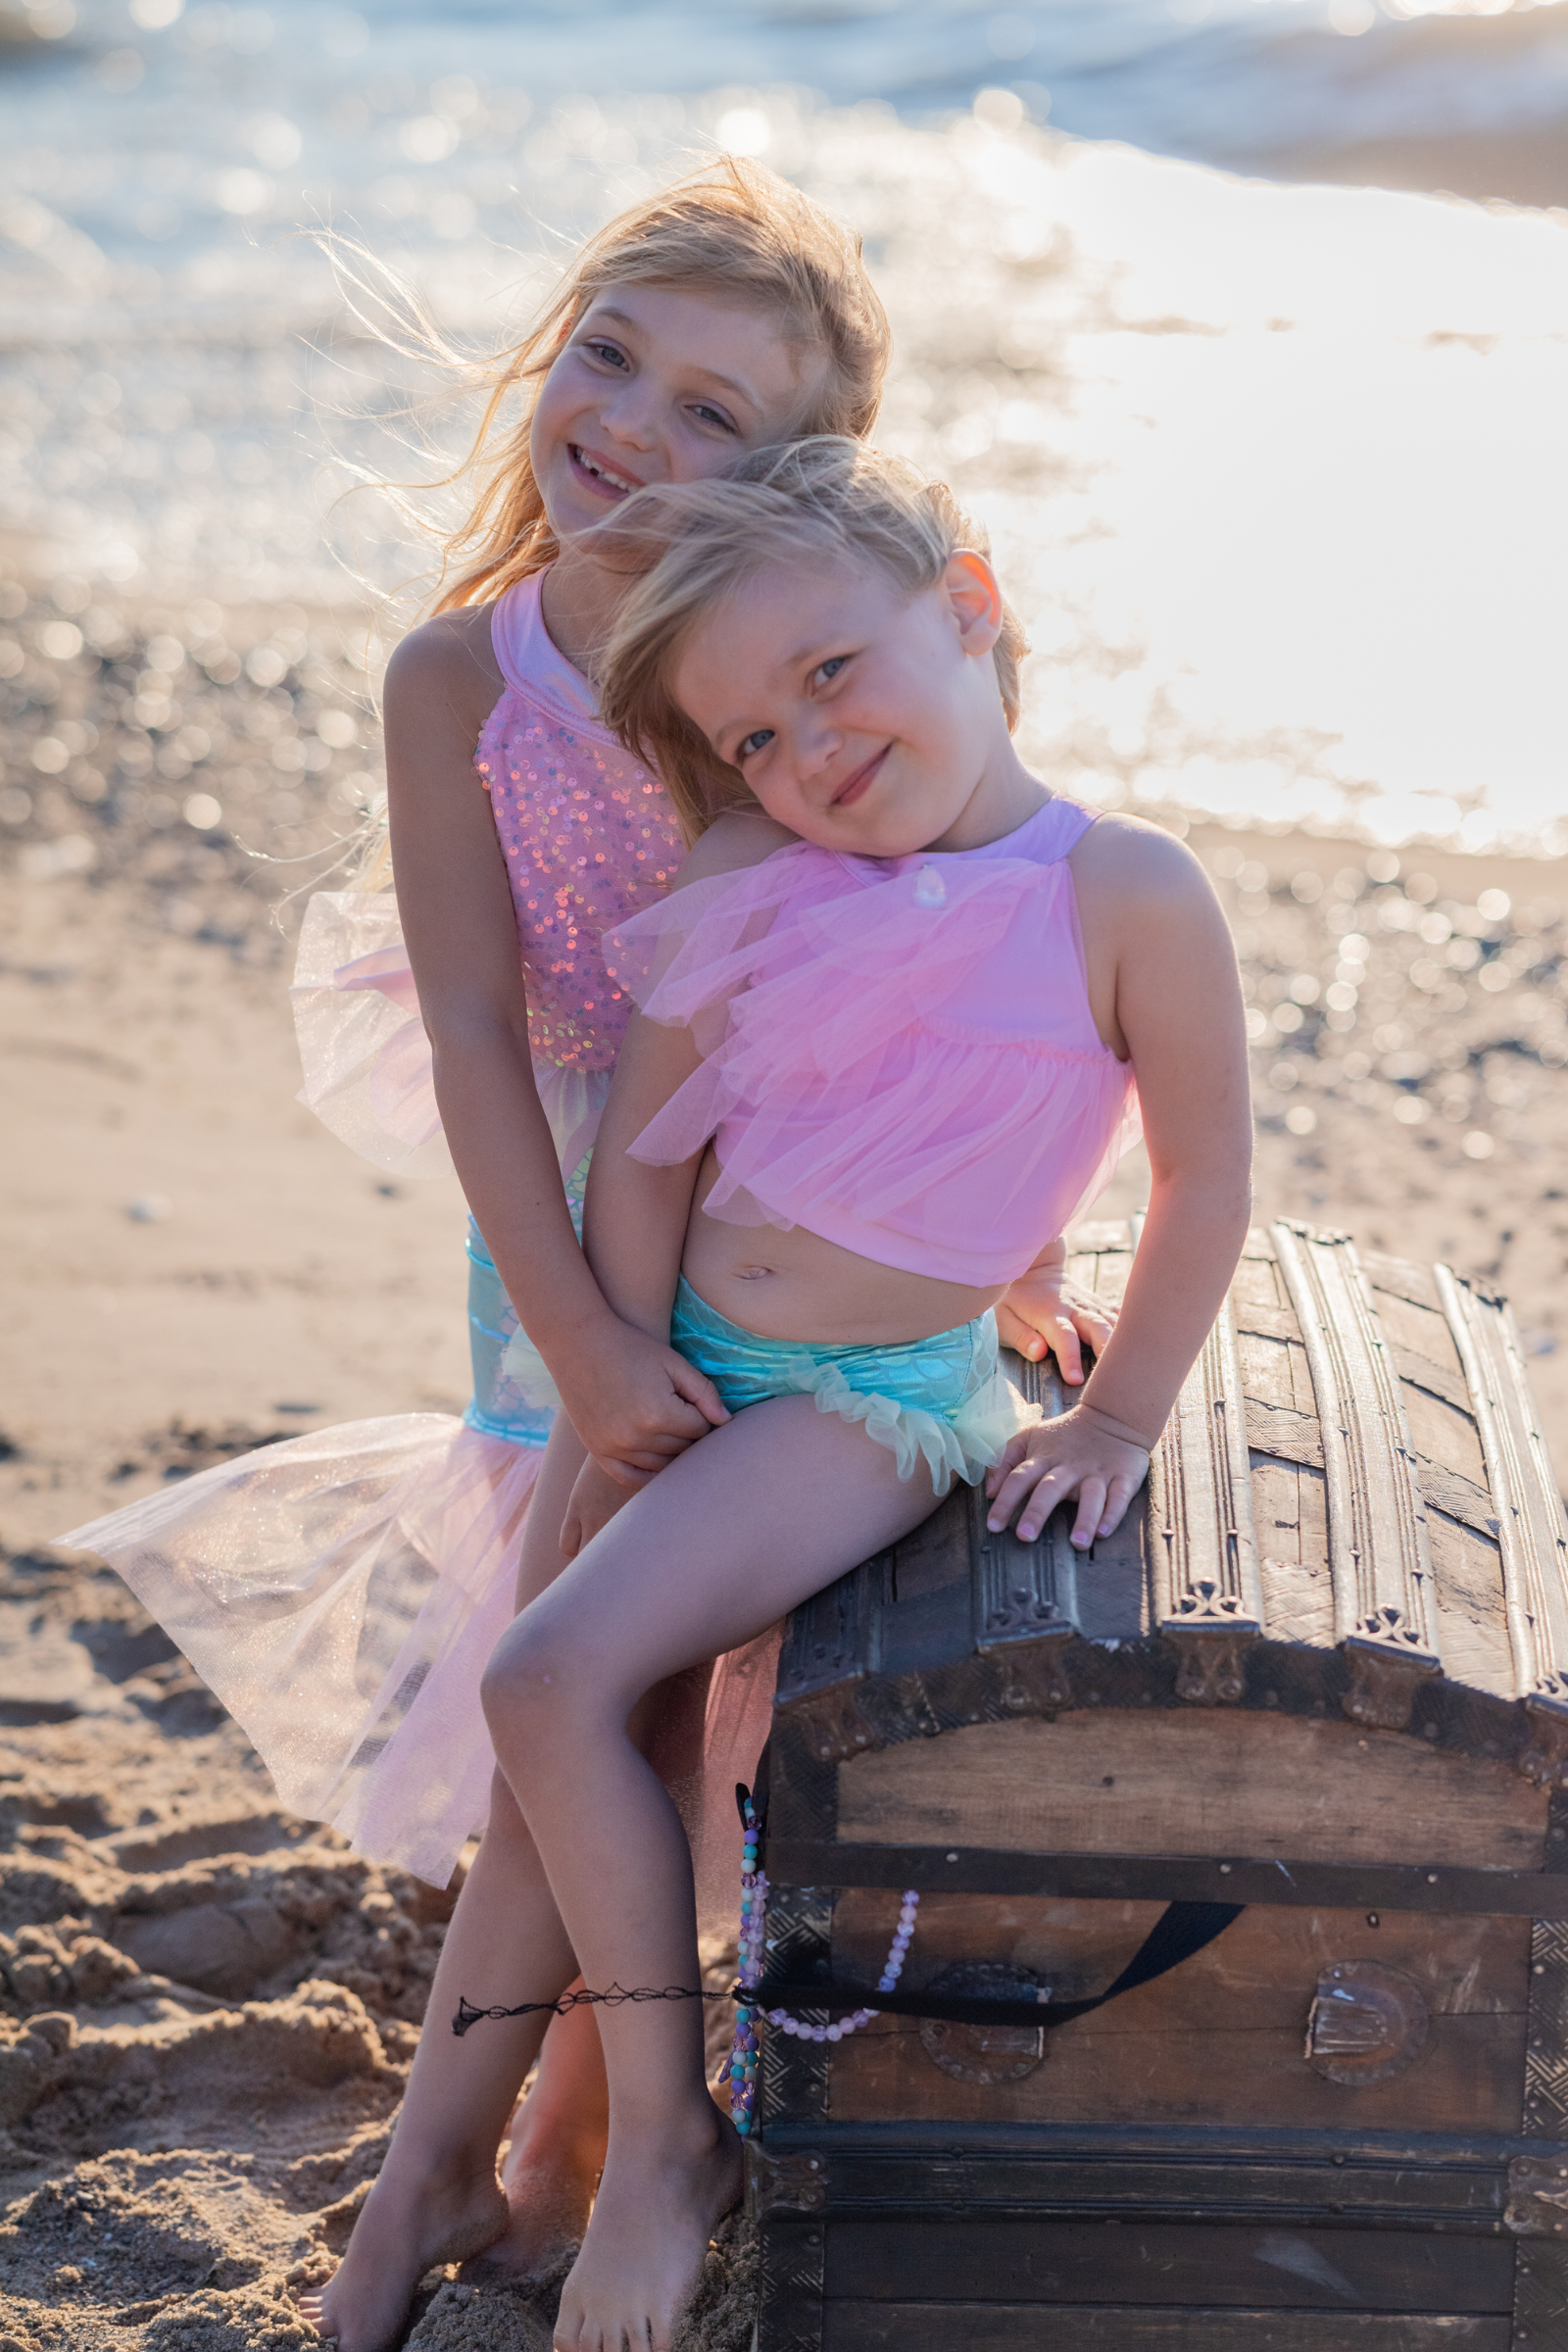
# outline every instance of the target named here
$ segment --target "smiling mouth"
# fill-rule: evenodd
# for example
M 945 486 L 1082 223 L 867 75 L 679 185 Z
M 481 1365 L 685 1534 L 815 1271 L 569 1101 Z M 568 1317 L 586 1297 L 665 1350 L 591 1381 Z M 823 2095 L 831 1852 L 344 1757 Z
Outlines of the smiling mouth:
M 575 467 L 604 489 L 618 496 L 631 493 L 645 486 L 642 482 L 616 472 L 602 462 L 591 457 L 580 445 L 567 444 L 568 454 Z
M 832 797 L 829 806 L 843 808 L 854 805 L 874 780 L 893 746 L 887 744 L 870 760 L 858 768 Z

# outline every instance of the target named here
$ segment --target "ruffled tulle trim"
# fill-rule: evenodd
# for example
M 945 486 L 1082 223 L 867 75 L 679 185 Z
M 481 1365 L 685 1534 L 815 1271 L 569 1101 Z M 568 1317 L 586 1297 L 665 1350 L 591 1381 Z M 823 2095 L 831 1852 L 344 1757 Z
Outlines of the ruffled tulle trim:
M 900 1404 L 888 1396 L 853 1391 L 837 1364 L 821 1365 L 811 1388 L 818 1410 L 863 1425 L 867 1437 L 896 1453 L 899 1478 L 909 1480 L 918 1461 L 925 1461 L 937 1496 L 947 1494 L 955 1476 L 971 1485 L 978 1484 L 1021 1426 L 1020 1399 L 1004 1374 L 997 1370 L 949 1421 L 918 1407 Z
M 305 1084 L 297 1097 L 345 1144 L 374 1164 L 405 1177 L 434 1177 L 453 1170 L 434 1091 L 432 1052 L 423 1024 L 395 897 L 387 891 L 314 894 L 306 908 L 290 995 Z M 609 1090 L 611 1073 L 534 1061 L 534 1075 L 564 1176 L 570 1176 L 591 1149 Z
M 637 1158 L 673 1165 L 714 1141 L 721 1169 L 704 1208 L 734 1223 L 798 1224 L 880 1262 L 979 1287 L 1012 1281 L 1101 1188 L 1139 1127 L 1132 1072 L 1099 1039 L 1089 1011 L 1069 868 L 1020 858 L 965 856 L 879 863 L 796 845 L 738 874 L 693 884 L 606 937 L 607 963 L 651 1018 L 690 1026 L 705 1059 L 630 1147 Z

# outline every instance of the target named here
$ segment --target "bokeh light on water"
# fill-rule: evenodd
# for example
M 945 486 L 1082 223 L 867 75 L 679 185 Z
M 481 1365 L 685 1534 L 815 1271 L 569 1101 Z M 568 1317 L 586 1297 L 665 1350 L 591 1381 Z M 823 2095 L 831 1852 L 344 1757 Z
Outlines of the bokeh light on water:
M 727 143 L 775 163 L 863 230 L 899 337 L 883 437 L 951 478 L 983 514 L 1034 638 L 1025 742 L 1054 776 L 1094 798 L 1406 839 L 1561 848 L 1568 729 L 1555 680 L 1568 608 L 1562 564 L 1568 494 L 1559 421 L 1568 411 L 1568 221 L 1559 216 L 1356 189 L 1270 185 L 1214 168 L 1243 157 L 1235 126 L 1279 158 L 1337 139 L 1538 124 L 1568 106 L 1568 10 L 1482 11 L 1471 34 L 1410 5 L 1044 6 L 996 13 L 898 5 L 808 28 L 764 7 L 438 11 L 404 0 L 355 12 L 82 0 L 73 26 L 62 0 L 0 76 L 0 554 L 19 575 L 65 581 L 64 629 L 97 606 L 321 611 L 416 577 L 424 559 L 385 505 L 332 503 L 357 468 L 402 476 L 425 464 L 398 414 L 416 381 L 351 321 L 308 229 L 329 222 L 410 275 L 460 342 L 493 344 L 527 310 L 573 237 L 694 153 Z M 148 719 L 152 760 L 187 765 L 200 722 L 162 732 Z M 1209 162 L 1060 138 L 1043 122 L 1135 138 Z M 448 445 L 460 419 L 449 407 L 421 427 Z

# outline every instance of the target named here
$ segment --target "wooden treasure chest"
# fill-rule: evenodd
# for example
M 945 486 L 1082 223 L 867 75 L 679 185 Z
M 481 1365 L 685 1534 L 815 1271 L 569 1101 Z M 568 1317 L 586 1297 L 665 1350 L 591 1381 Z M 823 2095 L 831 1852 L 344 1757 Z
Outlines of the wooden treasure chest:
M 1033 1545 L 987 1533 L 979 1497 L 956 1494 L 913 1535 L 794 1612 L 786 1635 L 762 1802 L 768 1897 L 764 2005 L 787 2009 L 806 2031 L 766 2030 L 748 2191 L 763 2236 L 760 2352 L 1568 2352 L 1568 1533 L 1507 1307 L 1452 1276 L 1356 1251 L 1348 1237 L 1282 1224 L 1256 1235 L 1122 1532 L 1076 1558 L 1060 1512 Z M 1111 1298 L 1124 1287 L 1134 1236 L 1121 1225 L 1087 1228 L 1073 1272 Z M 907 1895 L 920 1897 L 897 1990 L 875 1992 Z M 1047 1413 L 1062 1408 L 1054 1375 L 1012 1362 Z

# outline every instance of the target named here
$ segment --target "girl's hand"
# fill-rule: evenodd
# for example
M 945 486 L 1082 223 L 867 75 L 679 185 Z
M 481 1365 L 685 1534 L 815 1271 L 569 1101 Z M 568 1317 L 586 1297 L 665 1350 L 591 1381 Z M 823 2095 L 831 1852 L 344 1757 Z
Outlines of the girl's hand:
M 590 1455 L 597 1456 L 608 1475 L 628 1489 L 638 1487 L 689 1446 L 730 1417 L 711 1382 L 669 1346 L 618 1318 L 607 1317 L 582 1336 L 569 1363 L 553 1367 L 565 1410 Z
M 1035 1541 L 1054 1507 L 1075 1494 L 1079 1502 L 1070 1540 L 1080 1549 L 1114 1532 L 1147 1475 L 1150 1457 L 1145 1447 L 1102 1429 L 1082 1405 L 1032 1427 L 1011 1440 L 986 1479 L 989 1529 L 1000 1532 L 1019 1512 L 1017 1533 L 1022 1541 Z
M 1040 1361 L 1049 1350 L 1054 1355 L 1063 1380 L 1070 1385 L 1080 1385 L 1085 1377 L 1081 1346 L 1087 1345 L 1097 1356 L 1102 1351 L 1115 1325 L 1116 1311 L 1084 1287 L 1070 1280 L 1065 1271 L 1065 1245 L 1058 1240 L 1004 1294 L 996 1308 L 1001 1342 L 1031 1361 Z
M 605 1464 L 590 1454 L 578 1475 L 571 1494 L 560 1537 L 560 1547 L 564 1558 L 572 1560 L 629 1499 L 626 1484 L 616 1481 Z

